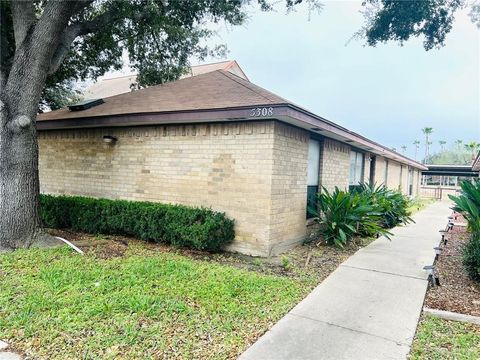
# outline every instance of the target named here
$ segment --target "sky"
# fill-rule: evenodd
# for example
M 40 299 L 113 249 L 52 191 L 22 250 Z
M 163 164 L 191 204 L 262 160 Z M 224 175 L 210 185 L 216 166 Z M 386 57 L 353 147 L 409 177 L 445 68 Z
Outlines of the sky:
M 223 24 L 217 25 L 218 35 L 210 40 L 211 44 L 225 43 L 229 51 L 228 58 L 236 60 L 252 82 L 296 103 L 314 113 L 389 147 L 395 147 L 400 153 L 402 144 L 407 146 L 406 156 L 414 157 L 413 141 L 417 139 L 424 143 L 423 127 L 433 127 L 432 142 L 433 151 L 439 150 L 438 140 L 447 140 L 447 146 L 452 146 L 455 139 L 480 142 L 480 30 L 471 22 L 466 10 L 457 14 L 453 29 L 447 36 L 445 48 L 424 51 L 421 39 L 413 39 L 401 46 L 397 43 L 380 44 L 375 47 L 365 47 L 362 40 L 348 41 L 363 24 L 360 1 L 324 1 L 324 7 L 320 13 L 309 14 L 305 5 L 299 6 L 295 12 L 286 13 L 283 1 L 278 5 L 276 12 L 263 13 L 255 8 L 250 8 L 248 22 L 240 27 L 227 27 Z

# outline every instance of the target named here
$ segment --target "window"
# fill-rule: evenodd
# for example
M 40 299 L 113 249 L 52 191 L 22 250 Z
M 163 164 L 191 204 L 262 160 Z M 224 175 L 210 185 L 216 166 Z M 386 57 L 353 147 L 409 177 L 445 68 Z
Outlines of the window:
M 399 186 L 398 188 L 401 192 L 402 190 L 402 185 L 403 181 L 402 183 L 403 173 L 403 165 L 400 165 L 399 183 Z
M 413 195 L 413 180 L 414 176 L 413 169 L 410 167 L 408 167 L 408 193 L 410 196 Z
M 350 190 L 353 186 L 355 186 L 363 182 L 364 162 L 364 155 L 361 153 L 355 151 L 351 151 L 350 156 L 350 171 L 349 186 Z
M 388 167 L 389 163 L 387 159 L 385 159 L 385 163 L 384 176 L 384 185 L 387 186 L 388 176 Z
M 316 194 L 318 193 L 319 177 L 320 153 L 320 143 L 316 140 L 310 139 L 309 143 L 308 156 L 307 179 L 307 218 L 314 216 L 308 212 L 308 208 L 316 208 Z
M 370 155 L 369 160 L 370 158 L 370 167 L 369 180 L 369 184 L 372 186 L 374 186 L 376 182 L 376 164 L 377 160 L 376 156 Z

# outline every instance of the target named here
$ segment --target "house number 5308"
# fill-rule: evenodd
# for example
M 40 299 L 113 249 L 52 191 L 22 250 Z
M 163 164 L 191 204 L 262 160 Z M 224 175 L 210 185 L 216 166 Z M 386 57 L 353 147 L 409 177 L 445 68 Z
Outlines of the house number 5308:
M 250 110 L 250 116 L 253 117 L 261 117 L 272 116 L 273 114 L 273 108 L 271 107 L 258 107 Z

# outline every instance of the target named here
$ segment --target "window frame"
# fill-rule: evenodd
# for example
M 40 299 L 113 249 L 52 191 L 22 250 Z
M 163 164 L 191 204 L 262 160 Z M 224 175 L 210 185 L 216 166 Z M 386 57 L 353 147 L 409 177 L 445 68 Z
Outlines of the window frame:
M 315 207 L 316 195 L 319 191 L 321 185 L 320 182 L 320 174 L 322 170 L 321 166 L 322 160 L 322 146 L 324 146 L 323 142 L 323 138 L 314 136 L 310 136 L 309 140 L 307 158 L 307 193 L 306 216 L 307 221 L 315 216 L 308 212 L 309 207 Z M 310 150 L 310 141 L 314 141 L 318 143 L 318 161 L 316 174 L 317 178 L 317 185 L 309 185 L 309 168 L 310 160 L 309 162 Z
M 384 176 L 384 186 L 387 187 L 388 181 L 388 173 L 389 163 L 388 159 L 385 159 L 385 163 Z
M 349 173 L 348 186 L 350 190 L 364 182 L 365 162 L 365 153 L 356 149 L 350 148 L 349 167 Z M 352 154 L 355 158 L 354 163 L 352 163 Z M 353 177 L 352 174 L 352 168 L 353 170 Z M 359 160 L 360 157 L 360 162 Z

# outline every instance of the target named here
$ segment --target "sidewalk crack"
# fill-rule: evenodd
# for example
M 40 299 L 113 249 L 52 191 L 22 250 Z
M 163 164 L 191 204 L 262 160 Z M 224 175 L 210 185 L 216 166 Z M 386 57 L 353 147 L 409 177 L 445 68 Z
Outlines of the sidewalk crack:
M 379 273 L 395 276 L 409 278 L 426 281 L 428 281 L 429 280 L 424 278 L 408 275 L 397 274 L 395 273 L 382 271 L 380 270 L 371 269 L 358 267 L 349 265 L 341 264 L 340 266 L 366 271 L 376 272 Z
M 308 317 L 309 316 L 300 315 L 290 312 L 289 315 L 300 318 L 302 318 L 313 321 L 326 324 L 332 326 L 359 333 L 371 336 L 388 341 L 394 343 L 398 345 L 407 346 L 411 346 L 407 343 L 401 342 L 381 336 L 363 331 L 354 329 L 344 326 L 339 325 L 325 321 L 312 318 Z

